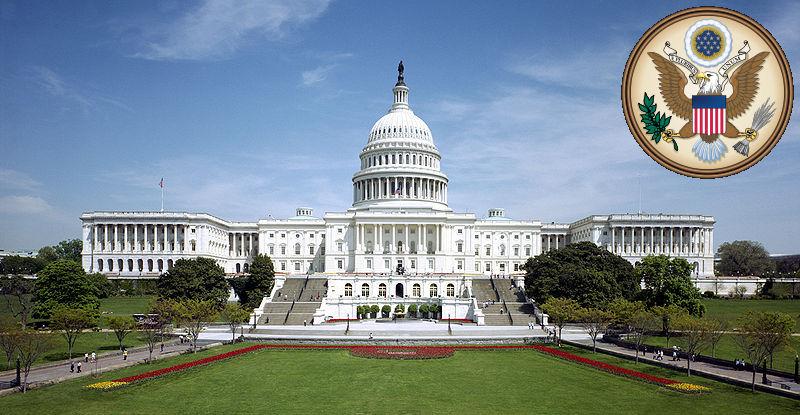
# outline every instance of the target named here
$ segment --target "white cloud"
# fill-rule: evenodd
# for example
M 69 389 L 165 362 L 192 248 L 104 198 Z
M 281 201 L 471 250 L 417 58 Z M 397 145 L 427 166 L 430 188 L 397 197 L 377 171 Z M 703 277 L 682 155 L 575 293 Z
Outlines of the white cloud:
M 227 57 L 237 50 L 249 39 L 260 36 L 271 38 L 282 38 L 290 28 L 314 20 L 324 13 L 329 3 L 329 0 L 289 0 L 259 1 L 205 0 L 201 6 L 167 25 L 149 33 L 146 37 L 150 38 L 144 50 L 134 56 L 156 60 L 196 60 L 215 59 Z
M 332 65 L 326 65 L 320 66 L 314 69 L 305 71 L 301 73 L 302 81 L 303 86 L 312 86 L 321 82 L 325 80 L 328 74 L 336 65 L 330 64 Z
M 0 169 L 0 188 L 24 190 L 32 190 L 41 186 L 41 183 L 31 177 L 28 174 L 9 169 Z
M 123 102 L 117 99 L 103 95 L 67 82 L 63 77 L 51 69 L 43 66 L 34 66 L 30 68 L 33 76 L 33 81 L 43 89 L 46 93 L 77 105 L 86 114 L 94 111 L 105 105 L 110 105 L 130 112 L 134 111 Z
M 52 212 L 53 210 L 52 206 L 42 198 L 34 196 L 16 195 L 0 197 L 0 213 L 9 214 L 23 214 L 28 215 L 48 213 Z

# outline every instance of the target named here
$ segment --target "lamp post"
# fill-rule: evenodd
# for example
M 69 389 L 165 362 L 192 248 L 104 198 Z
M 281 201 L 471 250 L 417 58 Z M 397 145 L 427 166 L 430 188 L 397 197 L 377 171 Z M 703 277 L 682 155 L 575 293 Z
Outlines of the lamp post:
M 800 383 L 800 376 L 799 372 L 800 366 L 800 356 L 796 355 L 795 359 L 794 372 L 794 382 L 796 383 Z
M 347 315 L 347 325 L 345 333 L 346 336 L 349 332 L 349 328 L 350 324 L 349 313 Z
M 452 335 L 451 322 L 451 316 L 452 315 L 448 314 L 448 331 L 449 335 Z

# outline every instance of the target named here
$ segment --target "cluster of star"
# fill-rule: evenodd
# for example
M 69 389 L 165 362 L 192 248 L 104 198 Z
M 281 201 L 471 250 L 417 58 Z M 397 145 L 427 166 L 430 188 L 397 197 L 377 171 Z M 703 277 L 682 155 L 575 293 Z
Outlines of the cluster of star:
M 698 51 L 707 57 L 709 57 L 717 53 L 721 48 L 721 40 L 720 36 L 710 30 L 706 30 L 697 36 L 695 40 L 696 44 L 696 50 Z

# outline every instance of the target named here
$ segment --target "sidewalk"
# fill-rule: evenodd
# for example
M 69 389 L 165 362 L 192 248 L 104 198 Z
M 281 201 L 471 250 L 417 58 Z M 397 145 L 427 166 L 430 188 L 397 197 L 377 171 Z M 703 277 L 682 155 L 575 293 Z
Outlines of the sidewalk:
M 144 362 L 150 356 L 147 347 L 128 348 L 128 359 L 124 361 L 121 352 L 106 353 L 98 356 L 96 362 L 83 362 L 84 356 L 77 356 L 72 360 L 77 364 L 78 360 L 82 362 L 82 372 L 77 374 L 77 367 L 75 373 L 70 373 L 70 361 L 66 360 L 33 367 L 28 378 L 29 387 L 47 383 L 55 383 L 67 380 L 129 366 Z M 165 343 L 164 352 L 160 353 L 160 345 L 157 345 L 153 353 L 154 360 L 175 355 L 188 349 L 189 343 Z M 0 373 L 0 381 L 13 381 L 16 377 L 16 370 Z
M 691 363 L 692 374 L 706 377 L 744 387 L 750 388 L 752 380 L 752 372 L 736 370 L 729 367 L 698 361 Z M 756 377 L 756 389 L 800 399 L 800 384 L 794 382 L 792 378 L 767 374 L 768 381 L 774 382 L 772 386 L 762 384 L 762 372 L 757 372 Z M 640 352 L 639 357 L 640 362 L 670 368 L 686 374 L 686 360 L 673 361 L 671 356 L 665 354 L 663 360 L 654 360 L 651 352 L 643 356 Z M 613 355 L 635 359 L 636 351 L 609 343 L 597 341 L 597 349 Z M 566 327 L 564 339 L 570 342 L 580 344 L 591 348 L 592 343 L 588 336 L 582 338 L 574 335 L 568 336 Z M 784 384 L 783 388 L 777 383 Z

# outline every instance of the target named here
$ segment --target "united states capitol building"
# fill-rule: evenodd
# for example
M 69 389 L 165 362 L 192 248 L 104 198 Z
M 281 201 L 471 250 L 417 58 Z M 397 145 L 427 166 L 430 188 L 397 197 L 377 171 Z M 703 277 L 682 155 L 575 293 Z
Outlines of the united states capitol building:
M 477 320 L 482 315 L 476 303 L 476 285 L 494 275 L 502 275 L 521 284 L 526 259 L 573 242 L 590 241 L 634 263 L 651 254 L 665 254 L 684 258 L 694 265 L 694 277 L 713 276 L 713 217 L 696 214 L 595 214 L 570 223 L 560 223 L 513 219 L 501 208 L 491 208 L 485 216 L 454 211 L 448 204 L 448 177 L 442 169 L 442 158 L 429 127 L 409 106 L 409 90 L 400 71 L 389 111 L 375 122 L 359 155 L 359 168 L 352 177 L 352 206 L 343 212 L 329 212 L 316 216 L 312 208 L 298 207 L 295 216 L 284 219 L 264 218 L 250 222 L 231 222 L 206 213 L 98 211 L 82 213 L 83 267 L 88 272 L 100 272 L 117 278 L 153 278 L 170 269 L 178 258 L 212 257 L 229 275 L 245 273 L 256 254 L 271 256 L 277 273 L 273 298 L 282 290 L 293 293 L 292 281 L 304 281 L 300 292 L 314 303 L 309 313 L 315 322 L 355 315 L 357 304 L 409 304 L 435 300 L 442 306 L 442 315 Z M 270 298 L 266 298 L 259 313 L 269 313 Z M 318 283 L 309 289 L 309 279 Z

